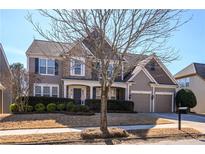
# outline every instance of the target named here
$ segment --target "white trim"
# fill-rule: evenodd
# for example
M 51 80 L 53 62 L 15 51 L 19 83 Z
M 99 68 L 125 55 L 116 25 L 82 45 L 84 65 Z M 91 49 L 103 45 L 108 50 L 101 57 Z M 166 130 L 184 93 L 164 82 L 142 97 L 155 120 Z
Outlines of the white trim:
M 157 92 L 154 94 L 159 95 L 173 95 L 173 93 L 171 92 Z
M 149 91 L 139 91 L 133 90 L 132 89 L 131 94 L 151 94 L 153 92 Z
M 57 97 L 59 97 L 59 85 L 57 84 L 41 83 L 34 83 L 33 90 L 33 95 L 34 97 L 36 93 L 35 92 L 35 86 L 40 86 L 41 88 L 41 96 L 43 96 L 43 88 L 44 86 L 48 86 L 50 89 L 50 94 L 49 94 L 51 98 L 52 96 L 52 87 L 57 87 Z
M 55 76 L 55 59 L 49 58 L 38 58 L 38 73 L 41 75 L 54 76 Z M 53 74 L 48 74 L 48 60 L 50 60 L 54 61 L 54 70 Z M 40 60 L 46 60 L 46 67 L 45 65 L 46 69 L 46 73 L 40 73 Z
M 145 73 L 145 74 L 151 81 L 156 83 L 157 85 L 157 82 L 146 69 L 141 66 L 137 66 L 138 68 L 139 69 L 134 70 L 133 73 L 132 77 L 127 81 L 132 81 L 132 79 L 142 71 Z M 139 67 L 140 67 L 141 68 L 139 68 Z
M 83 80 L 73 79 L 61 79 L 64 81 L 64 85 L 75 85 L 73 84 L 78 85 L 91 86 L 96 87 L 94 86 L 98 87 L 101 86 L 100 83 L 100 81 L 85 80 L 81 79 Z M 127 88 L 127 84 L 124 82 L 114 82 L 112 85 L 112 87 L 119 87 L 127 89 L 125 88 Z
M 73 76 L 85 76 L 85 58 L 81 57 L 72 57 L 70 60 L 70 69 L 69 67 L 70 71 L 70 75 Z M 81 74 L 75 74 L 75 71 L 73 67 L 74 67 L 74 63 L 72 63 L 76 60 L 78 60 L 82 62 L 81 65 Z
M 175 89 L 179 86 L 177 85 L 173 85 L 159 84 L 155 84 L 151 83 L 151 85 L 150 83 L 151 87 L 162 88 L 171 88 Z

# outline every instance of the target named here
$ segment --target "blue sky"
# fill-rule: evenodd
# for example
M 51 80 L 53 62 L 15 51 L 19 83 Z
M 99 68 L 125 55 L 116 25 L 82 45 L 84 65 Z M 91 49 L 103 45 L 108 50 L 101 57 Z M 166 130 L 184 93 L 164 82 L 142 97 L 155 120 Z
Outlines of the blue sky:
M 191 21 L 185 25 L 181 27 L 179 31 L 174 32 L 172 38 L 170 38 L 169 45 L 170 45 L 177 50 L 179 50 L 180 59 L 169 64 L 166 65 L 173 75 L 191 63 L 196 62 L 205 63 L 205 10 L 190 10 L 184 14 L 184 18 L 191 17 L 189 16 L 194 15 Z M 0 41 L 3 45 L 6 55 L 10 64 L 14 62 L 22 62 L 26 67 L 26 57 L 25 53 L 28 48 L 32 42 L 34 38 L 41 39 L 43 38 L 37 34 L 39 33 L 34 31 L 32 25 L 24 18 L 27 14 L 27 10 L 0 10 Z M 45 23 L 42 17 L 38 15 L 36 18 L 40 23 Z

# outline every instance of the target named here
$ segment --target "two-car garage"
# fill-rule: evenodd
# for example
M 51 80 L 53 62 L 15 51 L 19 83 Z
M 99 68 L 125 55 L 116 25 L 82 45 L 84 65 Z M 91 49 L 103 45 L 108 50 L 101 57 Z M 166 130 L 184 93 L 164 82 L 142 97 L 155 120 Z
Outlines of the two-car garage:
M 137 112 L 173 112 L 174 104 L 174 93 L 172 92 L 155 92 L 153 95 L 152 91 L 131 91 L 131 99 L 134 103 L 134 111 Z

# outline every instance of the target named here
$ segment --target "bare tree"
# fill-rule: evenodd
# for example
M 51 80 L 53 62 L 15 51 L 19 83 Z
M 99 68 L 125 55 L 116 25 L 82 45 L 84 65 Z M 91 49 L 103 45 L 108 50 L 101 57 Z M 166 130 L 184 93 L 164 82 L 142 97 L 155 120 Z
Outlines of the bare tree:
M 100 74 L 101 94 L 101 116 L 100 129 L 104 134 L 108 134 L 107 123 L 107 108 L 108 92 L 116 78 L 120 73 L 122 64 L 124 61 L 125 56 L 128 52 L 143 55 L 156 54 L 162 61 L 169 62 L 178 58 L 174 51 L 169 49 L 166 44 L 172 33 L 189 20 L 182 20 L 182 15 L 183 11 L 179 10 L 110 10 L 112 9 L 104 10 L 97 10 L 39 10 L 40 14 L 49 20 L 51 27 L 47 29 L 41 28 L 41 24 L 34 22 L 31 14 L 28 14 L 27 18 L 33 25 L 35 30 L 46 39 L 51 41 L 58 42 L 64 49 L 64 44 L 59 42 L 71 44 L 81 42 L 91 44 L 89 48 L 92 52 L 94 56 L 92 58 L 88 57 L 85 57 L 91 60 L 89 61 L 96 62 L 95 65 L 90 66 L 94 70 Z M 110 72 L 109 70 L 111 61 L 114 64 Z M 65 55 L 69 57 L 69 53 Z
M 28 98 L 26 96 L 30 95 L 29 94 L 30 88 L 31 88 L 29 84 L 29 77 L 34 80 L 34 79 L 37 80 L 39 79 L 35 78 L 35 75 L 30 73 L 30 75 L 24 67 L 23 64 L 19 63 L 12 63 L 14 64 L 10 65 L 10 68 L 13 75 L 12 81 L 12 85 L 13 101 L 19 105 L 19 111 L 22 112 L 27 110 L 26 106 L 28 102 Z

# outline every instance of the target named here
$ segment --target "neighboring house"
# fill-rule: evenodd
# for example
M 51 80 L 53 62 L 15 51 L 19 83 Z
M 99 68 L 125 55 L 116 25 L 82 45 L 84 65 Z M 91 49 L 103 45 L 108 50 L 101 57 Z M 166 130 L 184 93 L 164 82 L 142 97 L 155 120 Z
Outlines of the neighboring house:
M 63 44 L 62 49 L 58 43 L 54 42 L 39 40 L 34 40 L 26 52 L 29 73 L 34 73 L 39 80 L 38 82 L 30 78 L 30 95 L 37 96 L 63 97 L 68 98 L 72 98 L 84 104 L 85 99 L 100 99 L 101 93 L 99 79 L 94 70 L 89 66 L 93 64 L 84 57 L 90 58 L 94 56 L 92 51 L 91 44 L 83 40 L 75 44 Z M 133 54 L 127 54 L 124 61 L 121 74 L 113 84 L 110 92 L 109 93 L 109 99 L 132 100 L 134 103 L 134 110 L 138 112 L 172 112 L 175 110 L 174 101 L 175 90 L 177 86 L 177 83 L 172 75 L 157 57 L 153 55 L 149 56 L 144 56 Z M 128 72 L 124 69 L 128 63 L 134 65 Z M 68 54 L 73 59 L 65 59 L 63 54 Z M 85 54 L 89 56 L 81 56 Z
M 195 63 L 193 63 L 186 67 L 175 75 L 175 78 L 178 82 L 180 86 L 180 88 L 185 88 L 189 89 L 193 91 L 197 99 L 197 103 L 196 107 L 195 107 L 191 110 L 198 113 L 205 113 L 205 64 Z
M 8 113 L 9 111 L 9 105 L 12 101 L 12 75 L 7 59 L 2 46 L 0 42 L 0 113 Z

